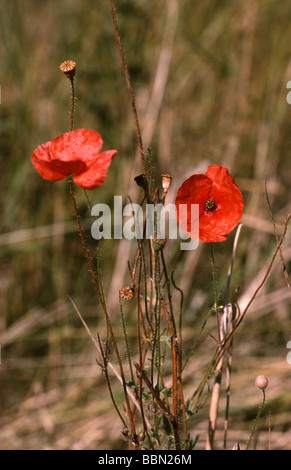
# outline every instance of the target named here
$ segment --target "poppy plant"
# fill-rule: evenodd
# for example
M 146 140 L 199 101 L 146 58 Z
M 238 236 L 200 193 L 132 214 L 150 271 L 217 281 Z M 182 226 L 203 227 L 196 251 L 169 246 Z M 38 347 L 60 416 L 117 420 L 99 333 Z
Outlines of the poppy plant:
M 32 154 L 31 159 L 36 170 L 42 178 L 51 181 L 57 181 L 62 180 L 71 175 L 74 175 L 74 181 L 79 187 L 90 190 L 101 186 L 104 182 L 112 159 L 117 152 L 116 150 L 111 150 L 100 153 L 103 143 L 102 138 L 98 132 L 88 129 L 78 129 L 66 133 L 53 140 L 40 145 Z
M 244 204 L 242 195 L 233 178 L 229 173 L 228 170 L 220 165 L 213 165 L 208 168 L 206 175 L 198 174 L 193 175 L 184 182 L 178 190 L 175 202 L 178 222 L 182 230 L 191 236 L 191 204 L 199 204 L 199 240 L 206 242 L 220 242 L 227 239 L 227 234 L 233 230 L 238 224 L 242 215 Z M 187 211 L 183 212 L 178 210 L 181 204 L 187 205 Z

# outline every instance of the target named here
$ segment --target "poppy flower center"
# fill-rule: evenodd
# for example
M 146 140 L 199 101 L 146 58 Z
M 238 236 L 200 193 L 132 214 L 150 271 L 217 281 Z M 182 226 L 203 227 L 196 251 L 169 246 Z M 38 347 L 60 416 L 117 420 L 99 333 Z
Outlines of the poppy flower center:
M 207 214 L 208 214 L 216 210 L 217 209 L 217 205 L 214 199 L 212 198 L 205 202 L 205 206 L 204 209 Z

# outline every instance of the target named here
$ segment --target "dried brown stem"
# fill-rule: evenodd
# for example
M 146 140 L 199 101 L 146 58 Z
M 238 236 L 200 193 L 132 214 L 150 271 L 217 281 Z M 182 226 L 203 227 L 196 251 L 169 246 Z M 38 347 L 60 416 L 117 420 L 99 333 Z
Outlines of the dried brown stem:
M 179 319 L 179 333 L 180 353 L 180 360 L 182 364 L 182 345 L 183 341 L 182 332 L 182 317 L 183 309 L 184 297 L 184 293 L 182 289 L 176 285 L 174 278 L 174 272 L 172 272 L 171 276 L 171 280 L 174 287 L 180 294 L 180 300 Z
M 176 327 L 173 309 L 172 301 L 172 297 L 170 287 L 170 282 L 167 271 L 167 268 L 164 256 L 163 250 L 161 250 L 161 256 L 164 273 L 166 282 L 167 293 L 168 295 L 169 308 L 171 317 L 171 321 L 173 329 L 173 333 L 176 337 L 177 332 L 176 331 Z
M 147 172 L 144 152 L 143 147 L 142 138 L 140 128 L 139 121 L 136 108 L 135 99 L 133 90 L 128 69 L 125 58 L 122 45 L 118 27 L 117 22 L 114 4 L 113 0 L 109 0 L 110 4 L 111 12 L 112 17 L 115 36 L 119 52 L 121 58 L 122 66 L 126 81 L 130 98 L 133 114 L 137 137 L 140 154 L 142 166 L 142 170 L 145 177 L 147 177 Z
M 150 391 L 151 392 L 154 399 L 162 412 L 169 421 L 172 422 L 174 418 L 170 411 L 167 408 L 159 397 L 156 391 L 151 382 L 148 378 L 146 372 L 140 367 L 138 363 L 135 362 L 134 364 L 137 370 L 140 377 L 142 377 Z
M 125 428 L 127 429 L 127 425 L 116 403 L 113 393 L 109 376 L 108 371 L 108 360 L 105 353 L 104 352 L 100 338 L 99 334 L 97 334 L 98 341 L 99 345 L 99 349 L 102 357 L 102 371 L 104 372 L 108 389 L 109 391 L 112 402 L 117 413 Z
M 265 190 L 266 198 L 269 209 L 269 210 L 273 225 L 273 228 L 277 244 L 279 243 L 279 240 L 277 228 L 275 222 L 271 208 L 271 206 L 267 189 L 267 181 L 265 181 Z M 288 273 L 285 262 L 282 252 L 281 248 L 281 246 L 279 250 L 281 262 L 285 279 L 289 291 L 291 291 L 291 288 L 289 280 Z
M 246 314 L 249 308 L 255 299 L 258 293 L 264 285 L 273 265 L 277 255 L 281 248 L 281 246 L 285 238 L 287 230 L 288 224 L 291 218 L 291 214 L 289 214 L 285 222 L 283 233 L 280 240 L 277 244 L 277 247 L 274 253 L 268 268 L 263 279 L 257 288 L 254 293 L 241 315 L 239 320 L 230 334 L 229 337 L 233 335 L 234 332 L 238 327 L 242 321 Z
M 277 255 L 285 238 L 287 231 L 288 224 L 291 219 L 291 212 L 287 217 L 284 226 L 283 233 L 275 251 L 273 255 L 270 263 L 262 280 L 259 285 L 256 289 L 252 296 L 239 318 L 235 325 L 229 333 L 224 339 L 223 344 L 216 352 L 215 355 L 214 360 L 217 365 L 226 348 L 234 333 L 242 322 L 245 316 L 251 305 L 254 301 L 257 295 L 265 283 L 271 270 Z
M 101 353 L 99 345 L 95 338 L 91 332 L 87 324 L 82 316 L 73 300 L 72 300 L 70 296 L 68 296 L 68 297 L 71 302 L 81 321 L 85 329 L 97 350 Z M 107 361 L 107 366 L 110 367 L 113 372 L 113 373 L 121 384 L 123 384 L 123 380 L 121 376 L 118 372 L 113 364 L 109 361 Z M 138 403 L 131 390 L 129 388 L 128 393 L 128 394 L 135 406 L 141 411 Z M 150 427 L 150 423 L 148 421 L 146 417 L 145 416 L 145 420 L 148 427 Z
M 181 450 L 180 438 L 178 428 L 178 421 L 177 416 L 173 415 L 167 408 L 156 392 L 156 391 L 152 385 L 150 380 L 148 378 L 145 371 L 136 363 L 134 363 L 135 366 L 139 374 L 143 379 L 148 387 L 155 401 L 159 407 L 161 411 L 168 420 L 172 427 L 175 441 L 175 446 L 176 450 Z
M 166 282 L 169 304 L 171 320 L 173 329 L 172 333 L 175 338 L 175 342 L 174 346 L 172 345 L 175 349 L 175 354 L 177 374 L 178 387 L 179 389 L 183 417 L 184 437 L 186 443 L 188 433 L 187 429 L 187 425 L 186 408 L 184 398 L 183 388 L 182 383 L 182 378 L 181 355 L 180 357 L 181 349 L 181 345 L 179 348 L 177 337 L 177 333 L 174 315 L 172 301 L 172 297 L 170 287 L 170 281 L 167 272 L 167 268 L 165 260 L 163 250 L 161 254 L 162 261 Z M 163 303 L 164 312 L 167 312 L 164 303 Z M 170 322 L 170 319 L 166 321 Z

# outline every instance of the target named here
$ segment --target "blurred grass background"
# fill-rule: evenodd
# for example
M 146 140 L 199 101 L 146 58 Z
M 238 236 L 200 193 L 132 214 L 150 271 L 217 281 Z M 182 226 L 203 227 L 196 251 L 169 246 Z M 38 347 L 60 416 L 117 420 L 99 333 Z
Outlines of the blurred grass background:
M 0 333 L 1 355 L 0 378 L 0 445 L 2 449 L 126 449 L 118 419 L 112 408 L 104 380 L 95 362 L 96 354 L 67 296 L 71 296 L 93 331 L 104 333 L 104 323 L 85 260 L 75 222 L 66 181 L 53 184 L 41 179 L 30 162 L 30 155 L 38 145 L 67 131 L 69 127 L 70 94 L 69 83 L 58 69 L 62 60 L 71 59 L 77 62 L 75 128 L 86 127 L 98 130 L 104 138 L 104 149 L 119 149 L 104 186 L 90 193 L 91 201 L 112 204 L 113 195 L 123 195 L 126 204 L 128 194 L 138 203 L 141 198 L 133 179 L 141 171 L 130 104 L 113 32 L 109 2 L 92 0 L 39 1 L 0 0 L 0 74 L 1 94 L 0 117 L 0 201 L 1 206 Z M 135 92 L 145 148 L 151 148 L 156 184 L 160 184 L 160 173 L 169 171 L 174 177 L 169 197 L 173 202 L 178 186 L 194 172 L 205 172 L 208 164 L 218 163 L 229 168 L 244 195 L 245 209 L 232 283 L 232 297 L 236 287 L 240 286 L 239 299 L 243 307 L 251 296 L 270 260 L 275 247 L 275 239 L 264 192 L 264 182 L 267 177 L 269 194 L 279 233 L 290 210 L 291 107 L 286 101 L 287 83 L 291 78 L 291 6 L 288 0 L 203 1 L 181 0 L 116 0 L 118 23 Z M 269 279 L 235 336 L 230 416 L 229 449 L 235 442 L 246 443 L 261 398 L 253 383 L 257 375 L 264 374 L 270 379 L 267 396 L 270 415 L 260 422 L 257 449 L 268 448 L 270 436 L 271 449 L 291 449 L 291 366 L 287 362 L 287 342 L 291 340 L 290 295 L 278 260 Z M 213 301 L 209 247 L 201 243 L 194 252 L 179 251 L 179 242 L 167 242 L 165 256 L 185 296 L 184 325 L 185 352 L 189 347 Z M 136 248 L 134 243 L 109 240 L 103 243 L 102 262 L 104 287 L 118 337 L 123 345 L 118 309 L 118 289 L 129 282 L 127 263 Z M 206 333 L 185 372 L 186 391 L 190 394 L 198 384 L 215 345 Z M 234 232 L 226 242 L 214 246 L 220 288 L 224 289 Z M 196 448 L 203 448 L 206 435 L 208 402 L 190 421 L 193 436 L 201 434 Z M 90 215 L 82 193 L 77 191 L 79 209 L 88 232 L 87 238 L 94 257 L 96 246 L 90 235 Z M 125 308 L 130 341 L 135 342 L 135 307 L 128 303 Z M 216 446 L 221 447 L 224 402 L 222 396 Z M 286 264 L 290 267 L 291 246 L 289 232 L 283 245 Z M 111 379 L 118 400 L 123 397 L 119 385 Z

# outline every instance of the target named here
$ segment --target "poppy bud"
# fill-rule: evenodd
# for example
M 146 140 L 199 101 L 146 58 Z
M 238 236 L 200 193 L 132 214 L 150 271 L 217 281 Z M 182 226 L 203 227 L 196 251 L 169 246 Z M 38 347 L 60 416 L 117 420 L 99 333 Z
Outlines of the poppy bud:
M 171 175 L 167 174 L 162 174 L 162 185 L 164 192 L 167 192 L 169 190 L 171 183 L 173 177 Z
M 261 390 L 265 390 L 267 388 L 268 384 L 268 380 L 266 376 L 265 375 L 261 375 L 257 377 L 255 381 L 255 385 Z
M 137 176 L 134 179 L 134 180 L 137 184 L 139 186 L 143 188 L 144 189 L 148 188 L 147 187 L 147 183 L 146 178 L 144 174 L 141 174 Z
M 152 245 L 155 252 L 159 251 L 163 249 L 165 245 L 167 240 L 165 239 L 160 239 L 157 238 L 153 239 Z

